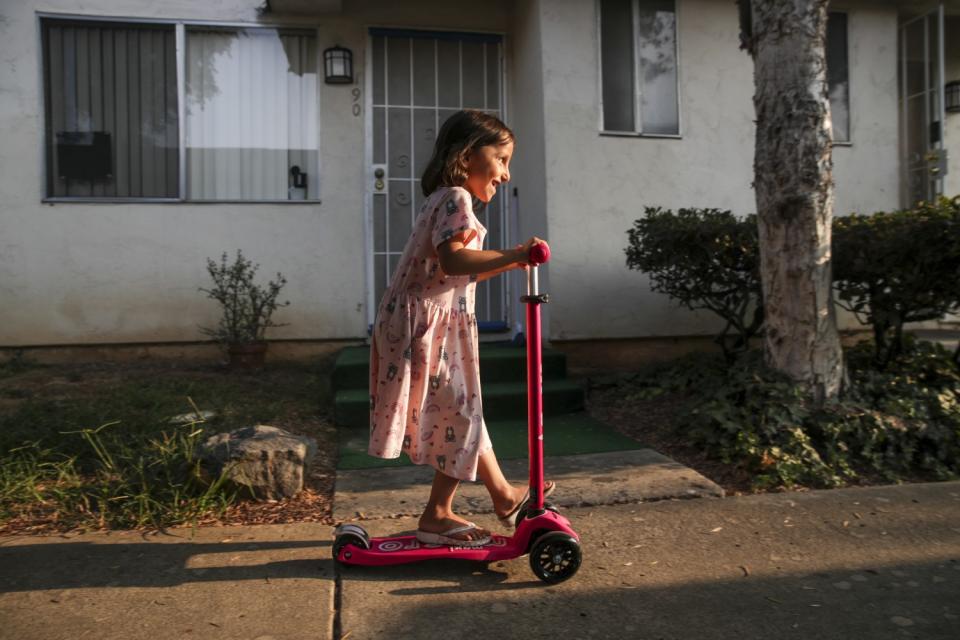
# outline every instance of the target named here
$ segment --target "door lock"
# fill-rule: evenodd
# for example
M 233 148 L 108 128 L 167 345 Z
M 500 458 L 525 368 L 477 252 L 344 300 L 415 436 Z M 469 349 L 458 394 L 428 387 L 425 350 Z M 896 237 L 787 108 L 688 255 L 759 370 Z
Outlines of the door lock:
M 378 191 L 382 191 L 385 185 L 383 180 L 385 173 L 382 168 L 378 168 L 374 171 L 374 175 L 376 179 L 375 184 L 375 189 Z

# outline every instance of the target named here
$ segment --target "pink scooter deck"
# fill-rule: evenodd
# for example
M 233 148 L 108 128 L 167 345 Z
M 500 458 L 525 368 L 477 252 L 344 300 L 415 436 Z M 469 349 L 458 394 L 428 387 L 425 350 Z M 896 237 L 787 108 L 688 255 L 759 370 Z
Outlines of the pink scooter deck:
M 491 562 L 515 558 L 526 554 L 533 536 L 553 531 L 566 533 L 579 540 L 566 518 L 553 511 L 547 510 L 539 516 L 521 521 L 514 536 L 493 535 L 490 543 L 481 547 L 460 547 L 422 543 L 412 535 L 377 538 L 370 539 L 371 549 L 366 549 L 354 544 L 346 544 L 340 551 L 337 558 L 341 563 L 371 566 L 386 566 L 442 558 Z

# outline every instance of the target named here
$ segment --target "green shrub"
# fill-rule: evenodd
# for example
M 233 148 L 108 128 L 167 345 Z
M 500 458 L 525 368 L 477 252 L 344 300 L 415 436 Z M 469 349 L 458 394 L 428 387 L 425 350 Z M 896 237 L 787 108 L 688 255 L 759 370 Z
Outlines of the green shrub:
M 717 209 L 679 209 L 677 213 L 657 207 L 646 207 L 644 218 L 635 221 L 633 228 L 627 231 L 629 240 L 625 250 L 627 267 L 648 273 L 653 291 L 665 293 L 690 310 L 706 309 L 720 316 L 727 323 L 716 339 L 728 360 L 748 348 L 749 339 L 757 334 L 763 322 L 762 293 L 759 272 L 758 230 L 755 215 L 739 220 L 730 212 Z
M 291 305 L 289 301 L 278 303 L 276 299 L 288 280 L 278 271 L 276 281 L 269 281 L 265 287 L 253 282 L 259 266 L 243 256 L 242 251 L 238 250 L 233 263 L 228 265 L 227 253 L 223 253 L 219 264 L 207 257 L 207 270 L 215 286 L 211 289 L 198 289 L 220 304 L 222 313 L 218 326 L 214 328 L 201 327 L 200 331 L 224 345 L 237 345 L 265 341 L 265 333 L 268 328 L 287 326 L 272 321 L 272 315 L 279 308 Z
M 785 486 L 836 487 L 864 476 L 892 481 L 918 476 L 940 480 L 960 478 L 960 373 L 943 346 L 906 340 L 902 355 L 882 371 L 876 366 L 870 345 L 857 345 L 845 353 L 851 382 L 843 399 L 817 409 L 786 377 L 765 367 L 760 351 L 751 351 L 728 366 L 721 358 L 699 355 L 683 358 L 653 373 L 639 383 L 633 392 L 647 398 L 666 391 L 686 393 L 691 401 L 678 418 L 678 430 L 707 453 L 728 463 L 739 465 L 754 474 L 755 485 L 761 488 Z
M 855 215 L 835 218 L 833 224 L 832 260 L 834 284 L 839 305 L 855 314 L 859 321 L 873 327 L 877 362 L 884 366 L 904 349 L 903 323 L 937 319 L 960 310 L 960 196 L 952 199 L 942 198 L 933 203 L 921 203 L 913 209 L 865 216 Z

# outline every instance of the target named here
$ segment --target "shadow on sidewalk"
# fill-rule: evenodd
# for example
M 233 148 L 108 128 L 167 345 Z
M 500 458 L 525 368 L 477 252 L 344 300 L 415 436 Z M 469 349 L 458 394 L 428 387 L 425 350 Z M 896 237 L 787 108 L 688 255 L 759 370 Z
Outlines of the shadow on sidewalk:
M 345 597 L 344 632 L 357 628 L 358 637 L 378 637 L 392 629 L 411 638 L 432 637 L 425 631 L 440 621 L 454 628 L 470 628 L 476 637 L 555 637 L 557 630 L 572 638 L 634 638 L 676 640 L 719 638 L 740 640 L 785 637 L 849 640 L 854 639 L 922 638 L 926 640 L 955 640 L 960 626 L 960 560 L 945 557 L 940 561 L 885 564 L 881 559 L 869 566 L 852 566 L 819 571 L 783 571 L 734 577 L 717 577 L 715 567 L 704 567 L 701 575 L 686 579 L 658 576 L 644 568 L 610 567 L 586 564 L 578 575 L 561 585 L 547 586 L 533 578 L 523 558 L 502 567 L 440 561 L 393 570 L 353 568 L 341 573 Z M 373 588 L 382 589 L 385 596 L 369 597 Z
M 277 578 L 330 578 L 334 574 L 329 540 L 222 542 L 115 542 L 103 537 L 103 542 L 45 542 L 37 544 L 11 544 L 0 547 L 0 593 L 56 589 L 99 587 L 165 587 L 191 583 L 258 580 Z

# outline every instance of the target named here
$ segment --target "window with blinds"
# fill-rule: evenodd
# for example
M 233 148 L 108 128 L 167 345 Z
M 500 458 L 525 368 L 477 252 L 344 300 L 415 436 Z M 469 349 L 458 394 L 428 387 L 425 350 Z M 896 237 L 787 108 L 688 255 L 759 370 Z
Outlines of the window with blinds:
M 137 25 L 45 20 L 43 25 L 47 148 L 47 195 L 55 197 L 99 197 L 176 198 L 178 194 L 178 108 L 176 88 L 176 56 L 174 27 L 165 25 Z
M 269 29 L 217 29 L 187 28 L 186 67 L 186 139 L 188 178 L 188 200 L 275 200 L 316 198 L 318 163 L 317 140 L 317 53 L 314 33 Z M 303 187 L 294 187 L 291 182 L 293 169 L 307 175 Z
M 47 196 L 51 198 L 112 198 L 208 201 L 318 200 L 318 56 L 315 31 L 272 28 L 226 28 L 170 24 L 134 24 L 104 21 L 44 19 L 42 25 L 45 81 Z M 178 65 L 177 28 L 184 30 L 185 52 Z

